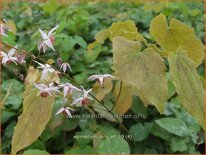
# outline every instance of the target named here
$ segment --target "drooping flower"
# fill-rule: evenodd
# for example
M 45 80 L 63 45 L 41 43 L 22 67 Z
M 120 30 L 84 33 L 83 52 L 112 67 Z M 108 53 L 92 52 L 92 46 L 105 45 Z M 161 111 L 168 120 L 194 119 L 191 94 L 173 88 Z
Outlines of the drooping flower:
M 68 116 L 66 117 L 72 118 L 72 114 L 71 114 L 70 110 L 73 111 L 75 110 L 69 107 L 63 107 L 59 109 L 55 115 L 57 115 L 61 113 L 64 113 Z
M 69 68 L 71 72 L 72 70 L 69 64 L 70 63 L 63 63 L 60 68 L 61 70 L 62 68 L 64 73 L 65 73 L 68 67 Z
M 56 33 L 53 32 L 58 28 L 58 25 L 56 26 L 49 31 L 48 34 L 40 29 L 39 30 L 41 35 L 43 39 L 43 41 L 41 41 L 38 45 L 38 49 L 40 52 L 42 48 L 44 54 L 47 48 L 48 47 L 52 49 L 54 52 L 55 50 L 53 46 L 53 42 L 54 44 L 55 38 L 52 36 Z
M 51 96 L 52 96 L 52 92 L 59 92 L 60 94 L 60 91 L 58 89 L 60 88 L 58 87 L 53 86 L 53 83 L 50 83 L 48 86 L 44 84 L 40 84 L 34 83 L 34 85 L 39 91 L 37 95 L 38 96 L 44 97 Z
M 69 83 L 67 83 L 59 85 L 60 88 L 63 88 L 64 98 L 68 93 L 72 93 L 75 89 L 77 91 L 81 91 L 81 90 Z
M 22 74 L 20 74 L 19 77 L 23 82 L 24 79 L 24 75 Z
M 59 58 L 57 60 L 58 65 L 61 66 L 62 64 L 62 60 L 63 59 Z
M 106 78 L 115 78 L 115 77 L 109 74 L 100 74 L 96 75 L 93 75 L 88 78 L 88 80 L 95 81 L 93 80 L 97 80 L 101 85 L 103 85 L 105 77 Z
M 17 59 L 18 63 L 22 64 L 26 63 L 25 58 L 26 54 L 19 54 L 18 56 L 17 54 Z
M 51 72 L 52 73 L 56 71 L 48 64 L 44 64 L 46 65 L 40 63 L 36 61 L 35 60 L 36 63 L 40 65 L 41 66 L 36 67 L 42 69 L 41 80 L 45 79 L 47 76 L 48 72 Z
M 7 30 L 6 26 L 5 26 L 2 24 L 0 24 L 0 35 L 5 36 L 7 36 L 6 32 Z
M 83 96 L 75 99 L 74 100 L 71 104 L 71 106 L 75 105 L 79 106 L 83 105 L 87 105 L 89 102 L 89 100 L 93 100 L 90 96 L 89 98 L 89 93 L 93 90 L 91 89 L 87 90 L 87 91 L 82 87 Z
M 5 65 L 8 64 L 12 63 L 13 61 L 17 66 L 16 60 L 17 62 L 17 58 L 13 56 L 16 51 L 17 46 L 15 46 L 15 47 L 11 49 L 8 53 L 8 54 L 2 51 L 0 51 L 0 56 L 4 57 L 2 58 L 2 62 L 1 63 Z

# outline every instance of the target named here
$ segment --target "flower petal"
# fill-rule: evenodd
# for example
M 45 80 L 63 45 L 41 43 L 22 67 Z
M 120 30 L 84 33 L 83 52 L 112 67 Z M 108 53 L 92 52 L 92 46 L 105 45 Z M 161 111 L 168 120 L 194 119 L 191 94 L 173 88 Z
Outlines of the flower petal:
M 45 44 L 49 47 L 54 51 L 55 51 L 55 50 L 52 43 L 50 39 L 49 39 L 47 40 L 46 40 Z
M 69 110 L 66 108 L 65 111 L 68 117 L 71 118 L 72 118 L 72 116 Z
M 57 111 L 55 115 L 57 115 L 65 111 L 65 108 L 63 107 L 61 108 Z
M 40 29 L 39 30 L 39 31 L 43 39 L 45 40 L 49 39 L 48 35 L 43 31 Z
M 49 31 L 48 36 L 49 37 L 53 34 L 53 30 L 54 31 L 60 26 L 58 25 L 57 25 Z
M 41 80 L 45 79 L 47 75 L 48 71 L 49 70 L 45 69 L 42 71 L 41 78 Z
M 35 62 L 40 65 L 42 69 L 45 68 L 46 68 L 46 66 L 34 60 L 34 62 Z
M 15 53 L 17 46 L 17 45 L 9 51 L 8 54 L 9 57 L 13 55 Z
M 64 98 L 66 96 L 70 88 L 67 86 L 65 86 L 64 89 L 63 94 L 64 92 Z
M 5 52 L 1 51 L 0 50 L 0 55 L 3 57 L 8 57 L 8 56 Z
M 3 56 L 2 63 L 3 64 L 5 65 L 9 59 L 10 58 L 4 57 Z

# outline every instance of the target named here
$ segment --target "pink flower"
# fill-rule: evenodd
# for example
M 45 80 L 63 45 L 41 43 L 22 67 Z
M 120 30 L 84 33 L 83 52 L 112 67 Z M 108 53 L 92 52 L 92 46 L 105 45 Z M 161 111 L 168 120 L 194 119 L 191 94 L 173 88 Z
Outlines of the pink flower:
M 99 74 L 97 75 L 93 75 L 88 78 L 88 80 L 95 81 L 93 80 L 98 80 L 98 82 L 102 85 L 103 85 L 105 77 L 106 78 L 115 78 L 115 77 L 109 74 Z
M 72 93 L 75 89 L 77 91 L 81 91 L 81 90 L 69 83 L 67 83 L 59 85 L 60 88 L 64 87 L 63 88 L 64 98 L 67 94 L 68 93 Z
M 41 80 L 45 79 L 47 76 L 48 72 L 54 73 L 52 72 L 56 71 L 48 64 L 46 64 L 44 65 L 36 61 L 33 61 L 40 65 L 40 66 L 36 68 L 44 69 L 42 70 L 41 79 Z
M 62 64 L 62 60 L 63 59 L 59 58 L 57 60 L 58 65 L 61 66 Z
M 26 54 L 21 54 L 17 55 L 17 61 L 21 64 L 22 64 L 26 63 L 25 58 Z
M 88 96 L 89 94 L 92 90 L 93 89 L 89 89 L 87 92 L 82 86 L 83 96 L 76 99 L 71 103 L 71 107 L 72 105 L 76 105 L 79 106 L 80 103 L 80 106 L 85 105 L 87 105 L 89 102 L 89 100 L 94 100 L 92 98 Z
M 0 35 L 5 36 L 7 36 L 6 31 L 7 30 L 6 26 L 5 26 L 2 24 L 0 24 Z
M 38 84 L 34 83 L 34 85 L 39 91 L 37 95 L 37 96 L 46 97 L 49 95 L 50 96 L 52 96 L 52 92 L 61 92 L 57 89 L 60 89 L 58 87 L 54 87 L 52 82 L 51 84 L 50 82 L 49 86 L 48 86 L 44 84 Z
M 2 58 L 2 62 L 1 63 L 5 65 L 8 64 L 12 63 L 13 61 L 17 66 L 16 60 L 17 62 L 17 58 L 15 57 L 13 57 L 13 56 L 16 51 L 17 46 L 15 46 L 15 47 L 11 49 L 8 53 L 8 54 L 2 51 L 0 51 L 0 56 L 4 57 Z
M 60 68 L 61 70 L 63 67 L 64 74 L 66 72 L 67 68 L 71 69 L 69 70 L 72 71 L 70 66 L 69 63 L 63 63 Z
M 45 32 L 40 29 L 39 30 L 41 35 L 43 39 L 43 41 L 41 41 L 38 45 L 38 49 L 40 52 L 42 48 L 44 53 L 45 53 L 45 51 L 47 48 L 48 47 L 52 49 L 54 52 L 55 50 L 53 46 L 53 43 L 55 40 L 54 36 L 53 38 L 54 32 L 58 27 L 58 25 L 56 26 L 49 31 L 47 35 L 46 32 Z
M 73 111 L 75 110 L 69 107 L 65 107 L 67 108 L 63 107 L 59 109 L 55 115 L 57 115 L 61 113 L 64 113 L 68 116 L 66 117 L 72 118 L 72 116 L 70 110 Z

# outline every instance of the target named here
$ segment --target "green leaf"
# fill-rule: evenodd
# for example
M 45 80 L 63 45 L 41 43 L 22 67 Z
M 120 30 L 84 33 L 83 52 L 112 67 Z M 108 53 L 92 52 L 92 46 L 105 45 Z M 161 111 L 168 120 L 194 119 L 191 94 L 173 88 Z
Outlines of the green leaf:
M 144 118 L 144 120 L 147 116 L 147 109 L 146 108 L 140 99 L 136 96 L 134 96 L 133 99 L 133 103 L 131 109 L 134 113 L 140 115 L 140 117 Z
M 42 133 L 40 137 L 41 141 L 44 142 L 51 138 L 52 137 L 52 133 L 49 128 L 45 128 L 45 129 Z
M 74 39 L 76 43 L 77 44 L 83 48 L 86 49 L 87 48 L 87 44 L 84 39 L 85 38 L 83 38 L 79 36 L 74 36 Z
M 159 126 L 171 133 L 178 136 L 183 137 L 191 134 L 191 131 L 187 126 L 182 120 L 176 118 L 172 118 L 168 117 L 169 118 L 162 118 L 155 121 Z
M 14 130 L 14 134 L 12 138 L 12 154 L 15 154 L 20 150 L 30 145 L 31 144 L 40 136 L 51 116 L 52 109 L 55 98 L 54 96 L 44 98 L 39 96 L 37 96 L 37 89 L 32 86 L 30 86 L 24 93 L 24 99 L 23 103 L 24 107 L 23 112 L 18 118 L 18 122 Z
M 50 154 L 48 152 L 36 149 L 31 149 L 24 151 L 23 155 L 24 154 L 30 154 L 28 155 L 35 154 Z
M 155 149 L 151 148 L 146 148 L 144 152 L 144 154 L 158 154 L 158 153 Z
M 163 113 L 165 103 L 167 99 L 167 81 L 164 62 L 160 55 L 155 52 L 152 48 L 148 48 L 141 52 L 140 51 L 140 42 L 130 41 L 125 39 L 121 37 L 116 37 L 113 41 L 113 51 L 114 67 L 116 75 L 119 78 L 124 82 L 133 86 L 137 89 L 139 97 L 149 101 L 149 103 L 155 105 L 160 113 Z
M 44 12 L 51 14 L 52 13 L 58 8 L 58 1 L 56 0 L 49 0 L 48 2 L 43 5 L 43 8 Z
M 92 116 L 94 115 L 90 115 L 86 113 L 82 115 L 82 119 L 81 117 L 79 121 L 79 126 L 82 130 L 87 129 L 89 129 L 93 131 L 96 131 L 97 127 L 96 119 L 93 117 Z M 91 116 L 92 117 L 87 117 L 87 116 Z
M 6 44 L 11 46 L 15 46 L 16 45 L 15 36 L 12 32 L 8 31 L 10 32 L 8 32 L 6 38 L 4 35 L 2 38 L 2 42 Z
M 14 113 L 16 112 L 9 111 L 6 109 L 5 108 L 2 112 L 1 119 L 1 124 L 3 124 L 7 122 L 10 118 L 18 114 Z
M 92 47 L 92 42 L 90 45 L 89 43 L 88 49 L 88 50 L 87 52 L 86 50 L 85 56 L 88 62 L 94 62 L 99 55 L 102 51 L 102 49 L 100 45 L 99 44 L 95 47 Z M 93 48 L 91 49 L 89 49 L 89 48 Z
M 64 121 L 59 128 L 64 131 L 69 131 L 73 130 L 78 127 L 79 123 L 79 119 L 77 118 L 71 118 L 69 119 L 65 119 Z
M 106 136 L 116 136 L 120 135 L 120 132 L 116 129 L 110 124 L 105 122 L 105 123 L 100 124 L 98 127 L 99 131 L 103 132 L 101 133 L 104 134 Z
M 16 110 L 20 108 L 18 107 L 20 107 L 22 102 L 22 98 L 21 95 L 16 96 L 18 95 L 12 95 L 8 96 L 8 98 L 6 100 L 5 104 L 4 105 L 9 109 L 11 109 Z
M 164 129 L 159 126 L 158 124 L 154 123 L 151 129 L 150 133 L 156 136 L 157 137 L 159 137 L 167 141 L 170 140 L 170 139 L 173 135 L 171 133 Z
M 2 92 L 5 92 L 6 94 L 8 87 L 9 89 L 9 85 L 11 85 L 10 93 L 13 94 L 15 94 L 23 92 L 24 88 L 24 85 L 15 79 L 10 79 L 8 80 L 4 80 L 2 86 Z
M 188 143 L 189 142 L 189 138 L 187 137 L 188 138 L 183 137 L 185 138 L 179 137 L 172 137 L 171 140 L 170 145 L 170 149 L 174 152 L 181 151 L 182 152 L 187 150 L 188 146 L 187 142 Z
M 45 147 L 43 142 L 38 139 L 36 141 L 26 148 L 26 150 L 36 149 L 41 150 L 45 150 Z
M 92 131 L 90 130 L 85 129 L 87 130 L 83 130 L 81 131 L 76 133 L 75 135 L 75 139 L 76 139 L 80 146 L 84 146 L 90 143 L 92 139 L 93 135 L 94 135 L 96 134 Z
M 171 76 L 173 82 L 176 88 L 178 95 L 178 97 L 182 104 L 186 109 L 200 124 L 204 129 L 204 123 L 205 119 L 204 121 L 205 116 L 204 111 L 204 94 L 205 94 L 203 86 L 199 76 L 197 73 L 195 65 L 191 59 L 187 56 L 186 52 L 179 50 L 178 51 L 169 55 L 169 61 Z
M 132 136 L 135 142 L 136 141 L 138 142 L 143 140 L 145 139 L 149 136 L 151 125 L 152 124 L 145 124 L 144 126 L 140 123 L 137 124 L 132 126 L 131 127 L 129 131 Z
M 130 149 L 128 144 L 127 141 L 123 140 L 125 139 L 119 138 L 109 138 L 105 140 L 104 140 L 98 145 L 97 152 L 100 154 L 128 154 L 130 153 Z
M 189 57 L 195 62 L 197 66 L 202 62 L 204 56 L 203 49 L 203 45 L 200 39 L 197 39 L 195 35 L 194 30 L 186 25 L 185 25 L 176 19 L 172 18 L 169 26 L 169 28 L 167 24 L 166 17 L 162 14 L 160 14 L 160 15 L 154 18 L 151 23 L 150 27 L 150 31 L 151 35 L 155 38 L 158 44 L 168 53 L 173 52 L 180 48 L 187 51 Z
M 14 121 L 10 123 L 6 128 L 4 132 L 5 135 L 10 138 L 11 137 L 12 137 L 14 130 L 15 125 L 16 127 L 16 122 Z
M 82 148 L 83 147 L 75 147 L 70 149 L 70 150 L 63 152 L 66 154 L 96 154 L 96 151 L 90 146 L 88 145 Z
M 71 37 L 66 37 L 63 41 L 61 45 L 62 45 L 62 49 L 66 52 L 70 51 L 74 46 L 76 43 L 76 41 Z

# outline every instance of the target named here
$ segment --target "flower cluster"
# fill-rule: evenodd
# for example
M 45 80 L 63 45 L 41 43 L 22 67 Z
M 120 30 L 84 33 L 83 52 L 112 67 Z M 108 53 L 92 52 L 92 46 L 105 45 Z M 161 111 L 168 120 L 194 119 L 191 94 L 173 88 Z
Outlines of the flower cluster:
M 8 65 L 12 63 L 12 62 L 16 64 L 17 66 L 17 63 L 21 64 L 25 63 L 25 54 L 19 54 L 15 56 L 14 57 L 17 48 L 17 44 L 15 47 L 8 51 L 8 53 L 4 52 L 5 51 L 0 51 L 0 57 L 2 57 L 2 62 L 0 62 L 4 65 Z
M 71 72 L 72 70 L 70 64 L 67 62 L 62 63 L 62 59 L 58 58 L 59 69 L 57 70 L 52 66 L 47 63 L 43 64 L 35 60 L 33 60 L 33 61 L 40 66 L 36 67 L 41 70 L 41 77 L 39 83 L 35 83 L 33 84 L 36 89 L 38 89 L 37 96 L 40 97 L 47 98 L 45 97 L 50 97 L 55 95 L 59 95 L 64 97 L 67 98 L 69 93 L 72 97 L 72 102 L 69 107 L 63 107 L 58 110 L 56 114 L 57 115 L 61 113 L 63 113 L 67 115 L 67 117 L 71 118 L 72 116 L 72 111 L 74 111 L 74 107 L 85 106 L 89 104 L 93 99 L 90 94 L 92 90 L 93 89 L 85 90 L 81 85 L 80 88 L 79 88 L 68 82 L 60 84 L 55 83 L 51 82 L 47 84 L 44 82 L 48 82 L 47 77 L 48 77 L 48 73 L 54 73 L 54 72 L 66 74 L 68 68 Z M 17 49 L 17 45 L 7 52 L 0 51 L 0 55 L 2 58 L 1 64 L 6 65 L 10 65 L 8 64 L 15 63 L 17 66 L 17 63 L 22 64 L 26 62 L 25 60 L 26 52 L 22 54 L 16 54 Z M 51 50 L 55 51 L 53 44 L 55 40 L 54 36 L 55 32 L 54 31 L 58 28 L 58 24 L 48 32 L 48 34 L 44 31 L 40 29 L 39 30 L 42 39 L 38 44 L 38 48 L 39 52 L 43 51 L 44 54 L 48 48 L 53 49 Z M 114 78 L 114 76 L 107 74 L 99 74 L 97 75 L 91 75 L 88 79 L 88 80 L 93 81 L 98 81 L 102 86 L 104 83 L 104 79 L 107 78 Z M 0 28 L 1 34 L 2 35 L 6 37 L 7 36 L 6 32 L 7 28 L 4 25 L 0 24 Z M 76 96 L 72 94 L 75 92 Z M 35 56 L 34 59 L 36 59 Z
M 58 25 L 56 26 L 49 31 L 48 34 L 40 29 L 39 30 L 40 33 L 43 39 L 40 43 L 39 41 L 38 48 L 39 51 L 43 50 L 43 53 L 45 53 L 47 48 L 49 48 L 47 47 L 51 48 L 54 52 L 55 50 L 53 46 L 53 42 L 54 44 L 55 39 L 53 35 L 55 34 L 54 32 L 58 27 Z

